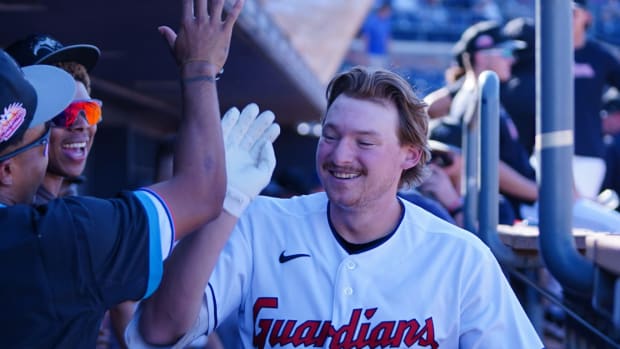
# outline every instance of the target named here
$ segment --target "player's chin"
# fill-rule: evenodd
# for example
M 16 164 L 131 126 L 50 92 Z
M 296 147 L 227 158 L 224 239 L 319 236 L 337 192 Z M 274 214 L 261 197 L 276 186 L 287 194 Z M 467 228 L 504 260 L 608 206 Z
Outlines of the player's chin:
M 355 207 L 359 202 L 359 198 L 352 194 L 350 190 L 330 190 L 326 187 L 326 193 L 330 202 L 330 204 L 335 205 L 339 207 Z

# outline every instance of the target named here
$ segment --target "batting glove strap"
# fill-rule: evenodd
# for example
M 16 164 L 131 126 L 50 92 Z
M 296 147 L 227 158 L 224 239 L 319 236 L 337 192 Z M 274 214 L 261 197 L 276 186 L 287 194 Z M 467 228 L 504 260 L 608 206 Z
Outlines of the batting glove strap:
M 223 205 L 224 210 L 230 214 L 238 218 L 245 209 L 248 206 L 252 199 L 243 192 L 232 187 L 227 187 L 226 194 Z

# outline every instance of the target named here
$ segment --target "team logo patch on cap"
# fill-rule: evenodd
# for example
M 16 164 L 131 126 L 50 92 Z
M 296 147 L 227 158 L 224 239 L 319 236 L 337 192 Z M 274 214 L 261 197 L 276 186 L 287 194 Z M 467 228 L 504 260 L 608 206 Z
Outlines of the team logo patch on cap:
M 5 107 L 3 112 L 0 116 L 0 142 L 4 142 L 11 138 L 11 137 L 22 124 L 24 122 L 26 114 L 26 110 L 21 103 L 13 103 L 6 107 Z
M 489 35 L 481 35 L 481 36 L 477 38 L 475 42 L 476 48 L 485 48 L 493 46 L 494 42 L 493 38 Z
M 32 49 L 35 56 L 39 55 L 39 51 L 42 50 L 47 51 L 41 55 L 45 55 L 54 52 L 63 48 L 62 44 L 55 40 L 49 37 L 41 37 L 34 43 Z

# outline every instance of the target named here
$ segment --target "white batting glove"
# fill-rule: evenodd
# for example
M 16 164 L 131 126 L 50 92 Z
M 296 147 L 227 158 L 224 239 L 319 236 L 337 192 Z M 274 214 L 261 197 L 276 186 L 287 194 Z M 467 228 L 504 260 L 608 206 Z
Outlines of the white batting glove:
M 275 156 L 272 144 L 280 133 L 280 128 L 278 124 L 274 123 L 275 117 L 271 111 L 266 111 L 259 114 L 259 109 L 256 104 L 252 103 L 245 107 L 241 113 L 234 107 L 226 112 L 221 122 L 225 147 L 227 179 L 227 189 L 223 207 L 229 214 L 239 217 L 248 204 L 266 187 L 270 180 L 276 164 Z

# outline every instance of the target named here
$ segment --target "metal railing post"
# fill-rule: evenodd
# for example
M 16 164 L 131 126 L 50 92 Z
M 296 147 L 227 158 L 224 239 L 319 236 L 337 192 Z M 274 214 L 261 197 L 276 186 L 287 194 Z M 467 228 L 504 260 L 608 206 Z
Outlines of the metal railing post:
M 478 227 L 477 220 L 479 185 L 479 142 L 480 128 L 479 124 L 480 120 L 480 108 L 476 107 L 472 113 L 466 114 L 463 121 L 462 134 L 463 164 L 464 162 L 461 185 L 461 193 L 463 196 L 463 225 L 464 229 L 477 234 Z
M 572 171 L 574 115 L 574 93 L 572 23 L 571 2 L 564 0 L 536 0 L 536 62 L 537 66 L 536 83 L 537 94 L 536 113 L 536 145 L 539 163 L 539 241 L 542 258 L 552 275 L 566 288 L 579 293 L 590 293 L 593 287 L 594 265 L 578 253 L 572 233 L 573 180 Z
M 516 266 L 521 260 L 513 251 L 501 241 L 497 232 L 499 209 L 499 139 L 500 117 L 499 86 L 499 79 L 496 73 L 492 71 L 483 71 L 478 78 L 480 117 L 480 187 L 478 217 L 478 235 L 490 248 L 500 263 L 510 266 Z

